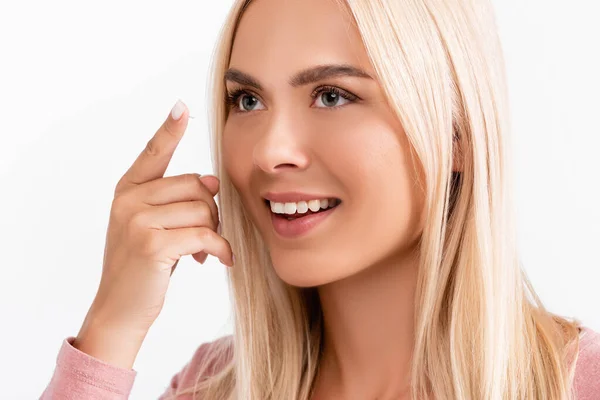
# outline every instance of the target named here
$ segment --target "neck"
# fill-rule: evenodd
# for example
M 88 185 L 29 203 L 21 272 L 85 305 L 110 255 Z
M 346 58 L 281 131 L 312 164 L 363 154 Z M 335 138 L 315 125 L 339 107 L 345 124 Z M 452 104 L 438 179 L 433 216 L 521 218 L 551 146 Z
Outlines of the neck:
M 414 248 L 409 254 L 396 255 L 345 279 L 321 286 L 318 289 L 324 320 L 324 346 L 318 381 L 323 382 L 332 398 L 386 398 L 408 393 L 410 370 L 410 360 L 413 348 L 414 304 L 418 262 Z

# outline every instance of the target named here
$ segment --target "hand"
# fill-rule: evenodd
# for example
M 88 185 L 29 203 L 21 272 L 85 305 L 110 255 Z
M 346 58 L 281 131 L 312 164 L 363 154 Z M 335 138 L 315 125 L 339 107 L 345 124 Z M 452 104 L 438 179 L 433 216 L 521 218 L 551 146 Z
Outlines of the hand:
M 97 335 L 123 337 L 140 344 L 162 309 L 171 274 L 182 256 L 191 254 L 197 262 L 204 263 L 208 253 L 218 257 L 222 263 L 233 266 L 233 256 L 230 244 L 216 232 L 219 224 L 218 210 L 214 198 L 219 189 L 219 181 L 217 177 L 191 174 L 163 178 L 164 174 L 175 150 L 187 126 L 188 109 L 180 102 L 183 113 L 179 119 L 169 116 L 116 186 L 107 233 L 101 281 L 95 298 L 77 340 L 83 352 L 86 339 L 92 330 Z M 129 357 L 127 364 L 134 361 Z

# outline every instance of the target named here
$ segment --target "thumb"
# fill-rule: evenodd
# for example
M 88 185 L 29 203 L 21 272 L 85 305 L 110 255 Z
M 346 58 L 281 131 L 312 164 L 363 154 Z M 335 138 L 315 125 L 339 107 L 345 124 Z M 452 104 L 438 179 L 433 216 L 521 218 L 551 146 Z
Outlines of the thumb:
M 213 175 L 204 175 L 199 177 L 200 180 L 205 186 L 214 197 L 218 192 L 219 190 L 220 183 L 219 179 L 215 176 Z

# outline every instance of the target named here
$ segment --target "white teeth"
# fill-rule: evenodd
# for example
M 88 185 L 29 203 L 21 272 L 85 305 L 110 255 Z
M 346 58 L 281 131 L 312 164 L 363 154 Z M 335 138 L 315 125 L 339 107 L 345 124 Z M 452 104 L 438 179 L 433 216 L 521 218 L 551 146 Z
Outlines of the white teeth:
M 306 213 L 308 210 L 308 205 L 306 201 L 301 201 L 297 203 L 297 212 L 300 213 Z
M 285 203 L 284 210 L 285 214 L 295 214 L 297 209 L 297 207 L 296 203 Z
M 308 207 L 311 211 L 315 212 L 319 211 L 320 207 L 320 201 L 318 200 L 310 200 L 308 203 Z
M 284 213 L 284 203 L 280 203 L 270 202 L 271 208 L 271 210 L 273 213 L 282 214 Z
M 309 211 L 316 212 L 322 209 L 326 209 L 334 206 L 338 204 L 337 199 L 319 199 L 321 200 L 314 199 L 316 200 L 305 201 L 301 201 L 297 203 L 291 202 L 286 203 L 282 203 L 270 201 L 270 207 L 272 212 L 278 214 L 289 214 L 289 215 L 297 213 L 303 214 Z

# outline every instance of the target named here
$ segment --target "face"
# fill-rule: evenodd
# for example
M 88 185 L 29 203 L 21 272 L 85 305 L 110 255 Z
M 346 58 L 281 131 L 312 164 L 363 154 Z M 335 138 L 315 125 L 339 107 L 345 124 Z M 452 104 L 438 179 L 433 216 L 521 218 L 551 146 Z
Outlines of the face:
M 242 16 L 234 41 L 226 84 L 230 97 L 230 109 L 223 134 L 223 160 L 226 171 L 242 200 L 245 211 L 256 226 L 268 247 L 274 268 L 281 279 L 294 286 L 306 287 L 327 284 L 395 260 L 414 248 L 422 231 L 420 224 L 423 201 L 407 140 L 401 125 L 387 103 L 358 32 L 351 19 L 334 0 L 254 0 Z M 335 66 L 318 70 L 313 68 L 326 65 Z

